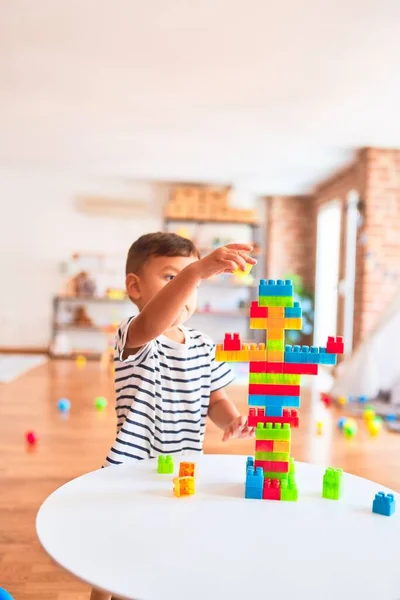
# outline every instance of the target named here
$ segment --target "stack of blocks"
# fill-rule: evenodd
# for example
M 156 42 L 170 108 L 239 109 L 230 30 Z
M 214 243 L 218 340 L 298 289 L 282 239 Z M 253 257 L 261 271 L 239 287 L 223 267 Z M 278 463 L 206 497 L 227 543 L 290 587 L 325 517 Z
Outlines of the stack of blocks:
M 318 364 L 335 365 L 338 354 L 343 353 L 343 338 L 329 337 L 326 347 L 293 346 L 285 345 L 285 330 L 302 330 L 302 312 L 299 302 L 294 302 L 292 280 L 261 280 L 259 286 L 259 300 L 251 303 L 250 314 L 250 329 L 266 329 L 266 344 L 242 344 L 238 334 L 226 334 L 223 344 L 216 345 L 216 361 L 239 362 L 249 362 L 249 393 L 248 397 L 249 413 L 249 426 L 256 428 L 255 456 L 247 460 L 245 498 L 288 500 L 297 501 L 298 493 L 295 478 L 294 460 L 290 457 L 291 441 L 291 428 L 300 426 L 297 410 L 300 406 L 300 380 L 302 374 L 318 374 Z

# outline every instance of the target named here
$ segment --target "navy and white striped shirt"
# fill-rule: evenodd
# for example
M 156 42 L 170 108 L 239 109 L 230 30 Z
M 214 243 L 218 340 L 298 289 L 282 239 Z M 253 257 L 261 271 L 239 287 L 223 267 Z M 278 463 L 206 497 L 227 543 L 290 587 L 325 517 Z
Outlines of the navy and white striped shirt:
M 211 393 L 228 385 L 233 379 L 232 372 L 226 363 L 216 363 L 215 358 L 215 346 L 209 337 L 198 331 L 179 326 L 185 336 L 185 343 L 178 343 L 162 335 L 147 344 L 135 354 L 123 359 L 124 350 L 131 317 L 122 323 L 117 333 L 115 355 L 115 373 L 117 425 L 117 436 L 107 456 L 105 465 L 118 464 L 131 459 L 142 459 L 167 454 L 202 451 L 206 421 Z

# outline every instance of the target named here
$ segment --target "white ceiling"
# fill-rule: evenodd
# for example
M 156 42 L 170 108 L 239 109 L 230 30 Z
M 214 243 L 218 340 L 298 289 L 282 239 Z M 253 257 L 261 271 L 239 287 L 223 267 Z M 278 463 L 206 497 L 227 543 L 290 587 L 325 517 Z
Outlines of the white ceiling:
M 400 146 L 400 0 L 385 0 L 169 0 L 0 0 L 0 164 L 58 169 L 113 176 L 226 182 L 260 193 L 294 193 L 306 191 L 321 178 L 349 160 L 355 147 L 366 145 Z

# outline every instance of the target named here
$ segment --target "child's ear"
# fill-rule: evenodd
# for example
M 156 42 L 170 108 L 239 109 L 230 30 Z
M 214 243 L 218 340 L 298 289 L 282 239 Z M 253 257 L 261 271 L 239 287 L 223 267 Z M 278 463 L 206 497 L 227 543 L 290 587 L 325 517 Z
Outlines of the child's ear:
M 140 300 L 141 295 L 139 283 L 139 277 L 133 273 L 129 273 L 126 277 L 126 290 L 128 295 L 132 300 L 136 301 Z

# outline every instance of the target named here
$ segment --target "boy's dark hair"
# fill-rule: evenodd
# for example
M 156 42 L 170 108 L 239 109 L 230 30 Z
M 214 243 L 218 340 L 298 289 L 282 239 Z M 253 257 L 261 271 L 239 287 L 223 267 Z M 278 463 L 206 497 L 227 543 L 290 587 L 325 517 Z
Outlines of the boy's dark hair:
M 126 264 L 126 274 L 139 272 L 141 267 L 153 256 L 193 256 L 200 258 L 199 253 L 192 241 L 174 233 L 169 233 L 157 232 L 143 235 L 134 242 L 129 249 Z

